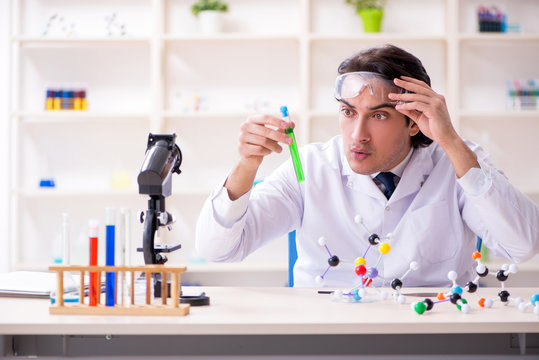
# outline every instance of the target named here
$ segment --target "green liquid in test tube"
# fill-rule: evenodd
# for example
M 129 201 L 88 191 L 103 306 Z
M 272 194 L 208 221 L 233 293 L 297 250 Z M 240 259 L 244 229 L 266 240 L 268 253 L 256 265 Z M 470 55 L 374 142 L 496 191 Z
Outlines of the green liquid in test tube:
M 281 106 L 280 109 L 283 120 L 290 124 L 289 128 L 285 129 L 286 134 L 292 137 L 293 141 L 289 146 L 292 159 L 297 179 L 299 184 L 305 180 L 299 156 L 299 154 L 295 137 L 289 116 L 287 106 Z

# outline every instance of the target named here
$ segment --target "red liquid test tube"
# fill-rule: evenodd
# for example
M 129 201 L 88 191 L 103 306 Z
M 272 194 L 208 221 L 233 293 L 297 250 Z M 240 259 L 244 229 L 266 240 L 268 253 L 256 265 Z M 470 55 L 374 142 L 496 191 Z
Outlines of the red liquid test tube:
M 94 219 L 90 219 L 88 223 L 89 227 L 89 264 L 90 266 L 94 265 L 97 266 L 98 250 L 98 242 L 99 224 L 98 220 Z M 97 306 L 98 300 L 98 295 L 99 297 L 101 292 L 100 285 L 100 280 L 97 272 L 89 272 L 89 306 Z

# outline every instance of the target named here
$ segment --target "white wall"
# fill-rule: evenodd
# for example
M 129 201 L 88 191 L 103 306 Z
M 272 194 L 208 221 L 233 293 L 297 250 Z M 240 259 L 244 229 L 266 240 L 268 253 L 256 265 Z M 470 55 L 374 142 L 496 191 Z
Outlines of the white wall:
M 9 138 L 9 117 L 8 108 L 9 74 L 8 70 L 9 50 L 9 44 L 8 40 L 9 30 L 9 16 L 10 12 L 9 1 L 3 0 L 0 3 L 0 55 L 0 87 L 0 164 L 2 168 L 0 171 L 0 198 L 3 199 L 0 204 L 0 272 L 7 272 L 8 264 L 8 218 L 9 196 L 8 178 L 9 174 L 9 146 L 8 142 Z

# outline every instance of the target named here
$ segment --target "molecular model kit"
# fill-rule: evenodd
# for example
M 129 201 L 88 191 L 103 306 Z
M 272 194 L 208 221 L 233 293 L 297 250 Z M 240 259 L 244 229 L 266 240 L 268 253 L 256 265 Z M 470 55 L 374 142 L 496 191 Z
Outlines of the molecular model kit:
M 381 236 L 370 231 L 365 225 L 361 216 L 357 215 L 354 219 L 355 223 L 362 226 L 369 234 L 368 240 L 369 244 L 363 255 L 355 259 L 355 273 L 360 279 L 359 284 L 349 290 L 336 290 L 332 292 L 334 301 L 359 303 L 377 301 L 372 299 L 367 299 L 369 286 L 376 291 L 381 301 L 386 299 L 390 296 L 386 290 L 377 288 L 373 284 L 373 280 L 378 277 L 387 280 L 380 276 L 377 267 L 384 255 L 388 254 L 391 249 L 390 243 L 393 237 L 391 233 Z M 479 251 L 475 251 L 472 255 L 473 260 L 477 262 L 476 271 L 477 276 L 463 287 L 459 286 L 456 281 L 458 275 L 456 271 L 448 272 L 448 278 L 454 285 L 446 292 L 440 292 L 435 301 L 427 297 L 422 301 L 412 303 L 410 308 L 418 314 L 422 314 L 433 309 L 436 304 L 450 302 L 455 305 L 457 309 L 466 314 L 470 312 L 471 307 L 467 300 L 462 296 L 463 292 L 475 293 L 479 288 L 479 279 L 489 275 L 489 268 L 481 262 L 481 255 Z M 496 299 L 482 298 L 477 302 L 480 308 L 490 308 L 498 301 L 504 305 L 515 304 L 520 312 L 526 312 L 528 308 L 533 308 L 532 312 L 539 317 L 539 294 L 533 294 L 528 302 L 519 297 L 512 298 L 504 285 L 510 274 L 515 274 L 519 271 L 516 264 L 503 264 L 501 270 L 491 274 L 501 283 L 501 289 Z M 406 304 L 406 297 L 401 291 L 403 287 L 403 281 L 410 272 L 418 270 L 420 265 L 415 261 L 411 261 L 407 271 L 399 278 L 393 279 L 390 284 L 393 291 L 393 297 L 398 304 Z M 343 260 L 331 252 L 324 237 L 320 237 L 317 242 L 329 254 L 328 266 L 323 273 L 315 278 L 317 284 L 323 284 L 326 275 L 330 269 L 339 265 Z M 367 265 L 366 256 L 373 246 L 377 248 L 380 253 L 373 267 Z
M 391 249 L 390 242 L 393 236 L 391 233 L 381 237 L 377 234 L 370 231 L 365 225 L 361 216 L 357 215 L 354 219 L 355 223 L 361 225 L 367 232 L 371 234 L 368 238 L 369 245 L 363 255 L 355 259 L 355 273 L 360 279 L 360 284 L 347 292 L 338 290 L 334 292 L 334 298 L 343 301 L 352 301 L 359 302 L 368 294 L 367 289 L 374 279 L 378 277 L 382 278 L 379 274 L 377 267 L 381 260 L 383 255 L 388 254 Z M 418 270 L 419 266 L 416 261 L 412 261 L 408 269 L 400 278 L 396 278 L 391 281 L 391 286 L 394 291 L 393 296 L 398 303 L 402 304 L 406 302 L 406 298 L 401 292 L 403 284 L 403 279 L 412 271 Z M 322 237 L 318 240 L 319 245 L 325 248 L 329 255 L 328 266 L 322 275 L 317 276 L 315 280 L 317 284 L 322 284 L 325 276 L 330 269 L 339 265 L 341 261 L 339 257 L 331 253 L 326 243 L 326 239 Z M 374 266 L 367 266 L 366 256 L 372 247 L 377 247 L 380 254 Z M 378 293 L 381 299 L 386 299 L 388 295 L 387 291 L 377 288 L 372 286 Z
M 412 309 L 418 314 L 422 314 L 426 311 L 430 311 L 436 304 L 449 301 L 464 313 L 469 313 L 470 309 L 470 305 L 466 299 L 462 297 L 463 292 L 474 293 L 479 289 L 479 279 L 490 274 L 487 266 L 481 262 L 481 255 L 479 251 L 475 251 L 471 257 L 477 262 L 476 271 L 477 275 L 474 280 L 470 281 L 463 287 L 459 286 L 456 282 L 457 274 L 454 270 L 448 273 L 448 279 L 452 281 L 453 285 L 447 293 L 439 293 L 436 301 L 427 298 L 421 302 L 416 302 L 412 304 Z M 526 312 L 527 308 L 531 306 L 535 315 L 539 315 L 539 294 L 533 294 L 530 298 L 530 302 L 526 302 L 522 297 L 511 297 L 510 293 L 506 290 L 504 285 L 510 274 L 516 274 L 518 270 L 517 264 L 503 264 L 501 269 L 495 273 L 490 273 L 501 283 L 501 288 L 497 298 L 492 299 L 488 298 L 479 298 L 478 305 L 482 308 L 491 308 L 497 300 L 506 306 L 512 303 L 516 305 L 521 312 Z

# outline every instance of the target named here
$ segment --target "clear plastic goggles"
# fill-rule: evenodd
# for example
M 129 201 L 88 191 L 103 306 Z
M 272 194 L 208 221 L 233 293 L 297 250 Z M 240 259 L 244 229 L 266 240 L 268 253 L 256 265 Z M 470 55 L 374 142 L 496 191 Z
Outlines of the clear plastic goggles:
M 395 105 L 403 102 L 401 101 L 393 101 L 388 98 L 388 93 L 404 93 L 405 90 L 397 86 L 391 81 L 379 74 L 370 72 L 352 72 L 339 75 L 335 83 L 334 94 L 335 98 L 340 101 L 340 100 L 353 98 L 363 93 L 367 93 L 378 100 L 383 103 L 387 103 Z

